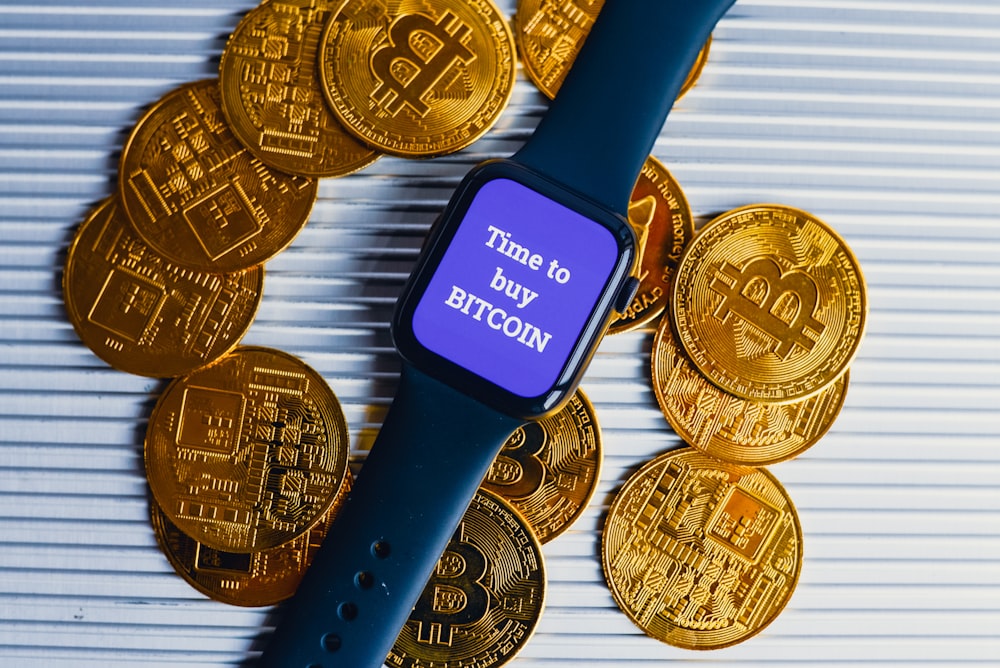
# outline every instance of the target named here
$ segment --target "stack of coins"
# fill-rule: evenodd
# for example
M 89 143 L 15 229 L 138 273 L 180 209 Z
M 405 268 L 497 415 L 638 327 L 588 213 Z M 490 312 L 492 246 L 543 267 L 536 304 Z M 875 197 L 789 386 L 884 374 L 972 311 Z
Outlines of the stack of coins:
M 798 580 L 803 555 L 802 532 L 795 508 L 783 486 L 762 466 L 796 457 L 819 440 L 840 412 L 849 380 L 849 367 L 862 340 L 867 312 L 866 288 L 858 262 L 844 241 L 829 226 L 808 213 L 784 205 L 762 204 L 729 211 L 708 223 L 683 250 L 673 281 L 669 308 L 657 326 L 651 360 L 653 388 L 662 412 L 677 434 L 690 446 L 661 455 L 646 463 L 626 481 L 610 506 L 602 538 L 602 567 L 614 600 L 638 627 L 656 639 L 687 649 L 715 649 L 739 643 L 762 631 L 785 607 Z
M 289 245 L 306 223 L 317 195 L 318 178 L 342 176 L 364 168 L 384 154 L 420 159 L 465 148 L 492 127 L 510 99 L 516 70 L 514 37 L 497 7 L 485 0 L 439 0 L 435 3 L 307 0 L 268 0 L 247 13 L 231 36 L 221 57 L 219 78 L 186 84 L 166 94 L 139 120 L 122 149 L 116 192 L 89 214 L 72 242 L 64 273 L 64 298 L 69 316 L 82 340 L 114 368 L 146 376 L 176 377 L 215 362 L 237 345 L 252 321 L 262 294 L 264 264 Z M 416 53 L 427 38 L 437 40 L 442 48 Z
M 242 346 L 217 362 L 172 381 L 160 396 L 150 417 L 145 440 L 146 474 L 152 494 L 151 511 L 158 540 L 176 570 L 196 588 L 214 598 L 238 605 L 268 605 L 292 595 L 350 486 L 347 423 L 338 401 L 321 376 L 297 358 L 274 349 Z
M 768 464 L 795 457 L 818 440 L 838 413 L 846 391 L 849 367 L 861 344 L 867 312 L 866 290 L 859 263 L 844 241 L 829 226 L 804 211 L 781 205 L 753 205 L 729 212 L 710 222 L 686 250 L 678 273 L 669 320 L 658 327 L 653 364 L 654 385 L 659 403 L 672 426 L 692 445 L 720 459 L 748 465 Z
M 238 346 L 252 322 L 263 294 L 264 265 L 290 244 L 309 219 L 321 178 L 344 176 L 367 166 L 386 153 L 416 159 L 464 149 L 491 128 L 509 101 L 516 71 L 515 42 L 505 19 L 491 1 L 443 0 L 436 3 L 304 0 L 271 0 L 249 11 L 231 35 L 220 61 L 219 78 L 185 84 L 166 94 L 137 122 L 122 150 L 116 192 L 98 205 L 81 224 L 70 247 L 63 278 L 64 305 L 79 336 L 99 357 L 123 372 L 174 379 L 160 397 L 150 417 L 144 449 L 154 531 L 172 566 L 196 588 L 217 600 L 239 605 L 270 605 L 291 596 L 349 488 L 347 425 L 335 395 L 315 370 L 280 350 Z M 426 39 L 437 40 L 442 48 L 426 50 Z
M 341 177 L 363 169 L 384 155 L 427 159 L 467 148 L 493 126 L 511 98 L 519 50 L 530 78 L 551 98 L 601 5 L 523 1 L 512 28 L 491 0 L 265 0 L 241 19 L 222 52 L 218 79 L 187 83 L 167 93 L 139 120 L 122 149 L 116 190 L 86 217 L 71 243 L 62 280 L 67 314 L 82 341 L 111 366 L 127 373 L 173 379 L 155 403 L 144 442 L 153 531 L 170 564 L 193 588 L 218 601 L 241 606 L 268 606 L 292 596 L 351 486 L 347 424 L 337 398 L 319 374 L 293 355 L 267 348 L 240 346 L 262 299 L 266 263 L 291 244 L 310 216 L 321 178 Z M 546 584 L 541 545 L 563 533 L 583 512 L 597 485 L 602 455 L 600 429 L 591 403 L 580 390 L 560 412 L 512 434 L 492 467 L 387 660 L 391 666 L 452 665 L 500 666 L 526 644 L 542 612 Z M 626 331 L 650 322 L 665 310 L 680 254 L 693 235 L 693 222 L 679 187 L 659 161 L 649 158 L 633 196 L 628 215 L 648 252 L 638 270 L 644 288 L 611 331 Z M 684 87 L 693 86 L 708 55 L 708 43 Z

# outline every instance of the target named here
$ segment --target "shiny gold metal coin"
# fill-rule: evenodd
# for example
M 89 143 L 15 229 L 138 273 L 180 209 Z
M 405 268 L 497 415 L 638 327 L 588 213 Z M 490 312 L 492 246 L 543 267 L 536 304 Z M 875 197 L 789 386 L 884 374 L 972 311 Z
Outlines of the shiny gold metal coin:
M 703 228 L 684 252 L 675 281 L 670 312 L 680 345 L 703 375 L 726 392 L 748 400 L 777 402 L 799 400 L 818 392 L 844 374 L 857 352 L 863 336 L 867 313 L 866 287 L 859 263 L 844 241 L 829 226 L 804 211 L 781 205 L 761 204 L 741 208 L 722 215 Z
M 336 120 L 323 98 L 317 70 L 319 40 L 326 22 L 339 0 L 271 0 L 249 11 L 228 40 L 220 62 L 220 86 L 222 94 L 222 108 L 234 134 L 260 160 L 277 169 L 302 176 L 333 177 L 354 172 L 374 162 L 380 154 L 357 140 Z
M 631 197 L 628 213 L 628 219 L 637 237 L 639 254 L 636 277 L 640 279 L 640 286 L 628 309 L 614 318 L 608 328 L 611 334 L 629 331 L 639 328 L 662 314 L 670 300 L 672 279 L 683 251 L 694 235 L 694 224 L 690 208 L 679 185 L 662 163 L 650 155 L 644 164 Z
M 577 390 L 565 407 L 551 416 L 522 426 L 507 440 L 484 480 L 482 487 L 506 499 L 522 514 L 542 543 L 546 543 L 565 531 L 585 510 L 598 482 L 602 457 L 601 432 L 593 407 L 582 391 Z
M 157 541 L 171 565 L 194 588 L 214 600 L 231 605 L 246 606 L 268 606 L 290 598 L 294 593 L 330 527 L 342 502 L 350 488 L 351 477 L 347 475 L 335 502 L 307 532 L 277 547 L 250 553 L 236 553 L 210 548 L 189 537 L 173 524 L 155 500 L 151 499 L 151 519 Z
M 514 40 L 507 22 L 491 0 L 443 0 L 432 3 L 416 0 L 347 0 L 328 22 L 320 48 L 320 73 L 326 98 L 341 122 L 361 140 L 385 152 L 404 157 L 427 157 L 449 153 L 467 147 L 491 128 L 509 101 L 517 71 Z
M 727 464 L 688 447 L 662 455 L 644 465 L 625 484 L 612 503 L 603 532 L 601 551 L 605 578 L 616 603 L 639 628 L 653 638 L 684 649 L 716 649 L 739 643 L 760 632 L 781 613 L 797 584 L 802 561 L 802 533 L 797 514 L 786 492 L 767 470 Z
M 138 240 L 114 196 L 103 200 L 82 223 L 69 248 L 63 279 L 63 296 L 68 316 L 81 340 L 100 358 L 120 371 L 154 377 L 175 377 L 212 362 L 234 348 L 252 323 L 262 296 L 264 268 L 259 265 L 242 271 L 223 273 L 195 271 L 177 266 Z
M 305 225 L 318 191 L 316 179 L 294 176 L 270 168 L 253 155 L 237 140 L 224 118 L 216 79 L 187 84 L 163 96 L 138 122 L 123 149 L 119 171 L 119 189 L 123 208 L 141 239 L 159 253 L 180 265 L 201 271 L 235 271 L 263 263 L 285 248 Z
M 702 376 L 676 344 L 669 319 L 664 318 L 660 322 L 654 341 L 652 355 L 652 379 L 654 392 L 662 412 L 676 433 L 689 444 L 709 455 L 733 463 L 753 466 L 766 465 L 795 457 L 813 445 L 826 433 L 841 410 L 849 382 L 849 371 L 819 392 L 805 399 L 777 404 L 745 400 L 725 393 Z
M 551 99 L 555 97 L 603 5 L 605 0 L 518 0 L 514 23 L 514 33 L 520 59 L 528 77 L 544 95 Z M 679 93 L 678 98 L 682 96 L 696 84 L 708 59 L 711 41 L 710 37 L 701 50 Z
M 173 381 L 159 398 L 149 420 L 145 441 L 145 462 L 149 485 L 157 502 L 176 527 L 207 547 L 228 552 L 247 553 L 276 547 L 307 532 L 334 503 L 348 474 L 348 442 L 346 421 L 337 399 L 322 377 L 299 359 L 281 351 L 258 347 L 240 347 L 215 363 Z
M 386 665 L 395 668 L 457 668 L 462 667 L 495 668 L 509 662 L 529 640 L 542 613 L 546 582 L 541 547 L 523 517 L 501 498 L 480 490 L 474 498 L 387 658 Z

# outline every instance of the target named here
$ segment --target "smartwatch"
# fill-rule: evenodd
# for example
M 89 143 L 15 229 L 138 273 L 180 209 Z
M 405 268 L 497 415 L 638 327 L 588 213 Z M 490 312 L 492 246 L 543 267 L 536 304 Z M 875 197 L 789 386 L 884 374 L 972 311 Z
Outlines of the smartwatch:
M 403 362 L 397 393 L 352 489 L 293 598 L 278 610 L 278 623 L 257 664 L 263 668 L 380 668 L 506 437 L 525 422 L 555 412 L 571 397 L 615 311 L 627 309 L 638 283 L 631 275 L 636 255 L 635 238 L 625 216 L 632 189 L 670 109 L 706 38 L 734 0 L 611 0 L 604 5 L 564 83 L 530 139 L 511 159 L 488 160 L 469 172 L 432 229 L 393 315 L 392 335 Z

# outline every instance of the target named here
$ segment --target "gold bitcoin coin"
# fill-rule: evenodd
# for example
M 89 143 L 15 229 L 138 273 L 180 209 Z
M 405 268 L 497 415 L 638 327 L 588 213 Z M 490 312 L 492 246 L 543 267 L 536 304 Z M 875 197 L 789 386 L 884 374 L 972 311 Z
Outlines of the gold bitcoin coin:
M 827 225 L 804 211 L 781 205 L 763 204 L 736 209 L 712 221 L 696 236 L 683 255 L 675 280 L 670 312 L 678 341 L 699 371 L 714 384 L 729 393 L 745 399 L 776 402 L 803 399 L 823 389 L 843 375 L 854 358 L 863 336 L 867 313 L 866 289 L 860 266 L 845 242 Z
M 482 487 L 506 499 L 523 515 L 541 542 L 546 543 L 565 531 L 585 510 L 598 482 L 602 456 L 600 428 L 593 407 L 582 391 L 577 390 L 565 407 L 550 417 L 523 425 L 507 440 L 484 480 Z
M 285 248 L 305 225 L 317 193 L 317 179 L 290 175 L 270 168 L 248 151 L 236 138 L 223 117 L 217 80 L 207 80 L 184 85 L 163 97 L 138 122 L 122 151 L 119 172 L 119 189 L 123 208 L 141 239 L 159 253 L 180 265 L 201 271 L 234 271 L 261 264 Z
M 149 419 L 145 441 L 145 461 L 149 488 L 173 525 L 205 546 L 218 550 L 243 553 L 274 548 L 307 532 L 334 503 L 347 475 L 348 444 L 346 421 L 336 397 L 319 374 L 295 357 L 281 351 L 258 347 L 240 347 L 215 363 L 173 381 L 159 398 Z
M 320 73 L 325 96 L 340 121 L 363 141 L 387 153 L 405 157 L 428 157 L 456 151 L 470 145 L 493 125 L 509 101 L 516 74 L 515 46 L 508 24 L 491 0 L 444 0 L 432 3 L 415 0 L 347 0 L 327 24 L 320 48 Z
M 518 0 L 514 23 L 514 32 L 519 56 L 528 77 L 544 95 L 551 99 L 555 97 L 604 4 L 604 0 Z M 696 84 L 708 59 L 711 41 L 710 37 L 703 46 L 678 95 L 679 99 Z
M 358 170 L 374 162 L 380 154 L 354 139 L 335 118 L 324 100 L 316 68 L 320 35 L 337 2 L 325 0 L 271 0 L 249 11 L 228 40 L 220 62 L 220 84 L 223 110 L 233 132 L 251 152 L 268 165 L 292 174 L 319 177 L 341 176 Z
M 509 662 L 529 640 L 542 613 L 546 582 L 541 547 L 523 517 L 501 498 L 480 490 L 474 498 L 436 567 L 386 660 L 386 665 L 395 668 L 457 668 L 462 667 L 495 668 Z
M 174 525 L 153 498 L 150 503 L 152 524 L 157 541 L 174 570 L 197 590 L 214 600 L 232 605 L 253 607 L 272 605 L 289 598 L 294 594 L 305 572 L 322 542 L 350 486 L 350 475 L 348 475 L 334 504 L 311 529 L 295 539 L 276 547 L 251 553 L 236 553 L 210 548 L 188 536 Z
M 717 649 L 741 642 L 759 632 L 777 617 L 788 601 L 798 581 L 802 560 L 802 532 L 796 512 L 783 487 L 764 469 L 727 464 L 688 447 L 662 455 L 642 466 L 624 485 L 611 504 L 602 537 L 602 563 L 606 580 L 615 602 L 638 627 L 653 638 L 684 649 Z
M 193 271 L 178 266 L 140 242 L 120 209 L 117 196 L 103 200 L 82 223 L 70 246 L 63 276 L 63 297 L 68 316 L 81 340 L 100 358 L 120 371 L 154 377 L 174 377 L 210 363 L 234 348 L 252 323 L 262 296 L 264 268 L 259 265 L 243 271 L 223 273 Z
M 654 339 L 652 358 L 652 373 L 653 389 L 662 412 L 676 433 L 689 444 L 707 454 L 732 463 L 754 466 L 771 464 L 797 456 L 817 442 L 829 429 L 842 407 L 849 381 L 849 371 L 818 393 L 794 402 L 772 403 L 749 401 L 727 394 L 712 384 L 699 373 L 676 344 L 669 319 L 662 319 Z
M 694 224 L 690 208 L 679 185 L 662 163 L 650 155 L 644 164 L 631 197 L 627 218 L 636 234 L 639 255 L 636 276 L 640 281 L 639 289 L 626 311 L 617 315 L 610 324 L 609 333 L 621 333 L 639 328 L 662 314 L 671 296 L 670 284 L 683 251 L 694 235 Z

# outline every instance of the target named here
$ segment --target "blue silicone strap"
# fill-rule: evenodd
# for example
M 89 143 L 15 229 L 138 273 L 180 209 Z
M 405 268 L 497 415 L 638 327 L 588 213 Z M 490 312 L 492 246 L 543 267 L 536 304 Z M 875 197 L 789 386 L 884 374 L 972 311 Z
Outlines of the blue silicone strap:
M 512 158 L 550 177 L 624 216 L 638 175 L 697 56 L 718 21 L 735 0 L 607 0 L 557 94 L 529 141 Z
M 267 668 L 303 668 L 312 667 L 377 668 L 382 664 L 499 449 L 522 421 L 499 413 L 404 364 L 397 393 L 376 440 L 351 491 L 293 599 L 285 607 L 280 621 L 258 665 Z
M 522 422 L 498 412 L 405 364 L 398 393 L 352 490 L 293 599 L 287 605 L 258 665 L 264 668 L 378 668 L 383 662 L 502 443 Z M 734 0 L 607 0 L 564 84 L 532 139 L 513 158 L 624 217 L 633 185 L 688 72 L 713 26 Z

